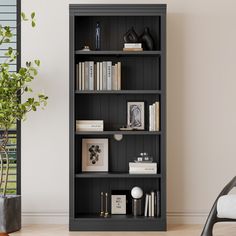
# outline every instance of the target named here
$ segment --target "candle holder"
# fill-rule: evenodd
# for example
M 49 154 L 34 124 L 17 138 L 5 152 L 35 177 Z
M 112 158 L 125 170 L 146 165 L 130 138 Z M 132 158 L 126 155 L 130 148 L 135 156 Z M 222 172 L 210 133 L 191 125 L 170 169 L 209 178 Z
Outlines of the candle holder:
M 106 191 L 105 196 L 105 212 L 104 217 L 106 217 L 106 219 L 109 215 L 108 208 L 108 194 Z
M 104 194 L 105 193 L 101 192 L 100 197 L 100 207 L 101 211 L 100 212 L 100 216 L 104 216 Z

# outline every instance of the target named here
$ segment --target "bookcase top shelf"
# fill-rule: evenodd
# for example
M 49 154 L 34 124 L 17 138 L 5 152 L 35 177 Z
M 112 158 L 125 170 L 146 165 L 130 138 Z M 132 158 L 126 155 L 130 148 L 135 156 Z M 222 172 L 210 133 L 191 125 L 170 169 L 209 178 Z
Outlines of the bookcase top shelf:
M 75 94 L 115 94 L 113 95 L 120 94 L 160 94 L 162 93 L 161 90 L 95 90 L 97 91 L 91 90 L 77 90 L 76 89 Z
M 161 178 L 161 174 L 136 174 L 122 173 L 118 173 L 112 172 L 114 173 L 104 172 L 99 173 L 89 172 L 84 172 L 75 175 L 75 178 Z
M 161 135 L 161 132 L 159 131 L 140 131 L 137 130 L 133 131 L 96 131 L 98 132 L 94 131 L 85 131 L 75 132 L 76 135 L 113 135 L 117 134 L 128 135 Z
M 161 55 L 161 51 L 121 51 L 117 50 L 111 51 L 113 50 L 105 51 L 93 51 L 95 50 L 88 51 L 76 50 L 75 53 L 77 55 L 93 55 L 100 56 L 98 55 L 105 56 L 103 55 L 120 56 L 127 56 L 131 55 L 140 56 L 159 56 Z

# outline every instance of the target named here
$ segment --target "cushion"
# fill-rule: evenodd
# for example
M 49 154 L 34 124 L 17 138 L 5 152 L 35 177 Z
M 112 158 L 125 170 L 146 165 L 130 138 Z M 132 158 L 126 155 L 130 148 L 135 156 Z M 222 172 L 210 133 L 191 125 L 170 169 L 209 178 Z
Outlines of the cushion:
M 236 194 L 230 194 L 228 195 L 224 195 L 219 198 L 217 204 L 217 217 L 219 218 L 223 218 L 236 219 Z

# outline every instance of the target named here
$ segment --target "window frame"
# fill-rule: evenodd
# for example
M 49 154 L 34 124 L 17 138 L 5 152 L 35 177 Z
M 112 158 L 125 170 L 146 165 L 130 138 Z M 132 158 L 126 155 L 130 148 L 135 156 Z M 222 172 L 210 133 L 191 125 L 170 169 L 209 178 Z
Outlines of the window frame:
M 17 176 L 16 183 L 16 193 L 19 195 L 21 195 L 21 121 L 18 120 L 16 126 L 16 139 L 17 146 L 16 144 L 17 150 L 17 173 L 16 178 Z M 17 71 L 20 69 L 21 65 L 21 0 L 17 0 L 16 2 L 17 6 L 17 24 L 16 31 L 17 29 L 17 34 L 16 41 L 17 39 L 16 46 L 17 44 L 16 48 L 18 53 L 17 58 Z M 19 99 L 21 99 L 20 95 L 20 91 L 19 94 Z

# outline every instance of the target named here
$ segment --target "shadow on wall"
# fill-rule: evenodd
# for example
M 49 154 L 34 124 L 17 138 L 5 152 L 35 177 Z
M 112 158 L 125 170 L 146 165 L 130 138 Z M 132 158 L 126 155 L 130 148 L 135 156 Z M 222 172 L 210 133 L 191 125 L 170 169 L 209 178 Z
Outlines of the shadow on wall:
M 185 174 L 185 170 L 186 166 L 184 158 L 186 156 L 184 152 L 185 150 L 184 146 L 185 134 L 184 126 L 186 114 L 185 107 L 186 100 L 185 67 L 184 62 L 185 50 L 184 46 L 186 38 L 185 35 L 185 18 L 183 14 L 175 14 L 169 13 L 167 16 L 167 184 L 168 182 L 167 188 L 168 196 L 167 207 L 169 214 L 172 211 L 181 213 L 181 209 L 184 209 L 186 191 L 184 183 L 187 177 Z

